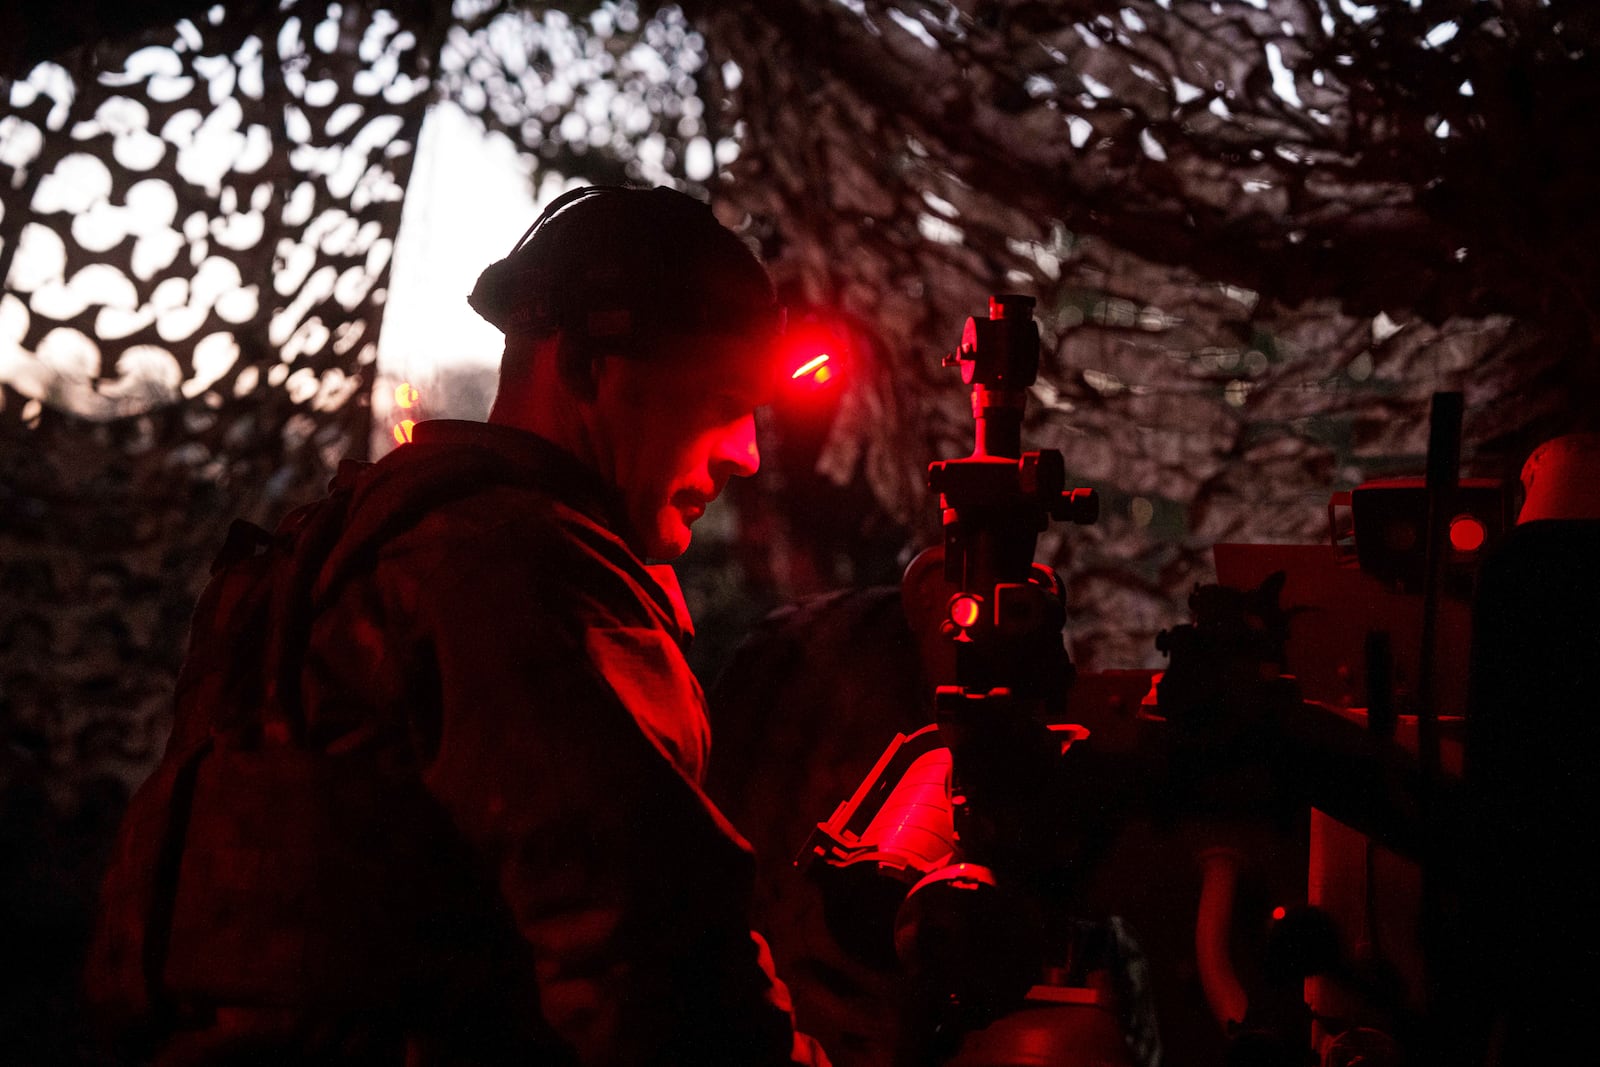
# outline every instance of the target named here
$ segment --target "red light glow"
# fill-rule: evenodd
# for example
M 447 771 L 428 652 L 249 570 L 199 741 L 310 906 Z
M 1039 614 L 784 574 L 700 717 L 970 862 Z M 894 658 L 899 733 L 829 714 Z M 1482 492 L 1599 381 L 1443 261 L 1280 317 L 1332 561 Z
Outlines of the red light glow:
M 971 627 L 977 623 L 981 615 L 982 605 L 978 598 L 968 595 L 959 595 L 950 602 L 949 614 L 950 620 L 963 629 Z
M 1286 908 L 1280 905 L 1276 907 L 1272 910 L 1271 916 L 1274 921 L 1280 921 L 1286 917 Z
M 1451 545 L 1458 551 L 1465 553 L 1475 552 L 1482 547 L 1486 539 L 1486 531 L 1482 523 L 1472 515 L 1461 515 L 1452 520 L 1449 529 Z
M 831 371 L 824 366 L 831 359 L 828 353 L 822 353 L 805 363 L 792 373 L 791 378 L 797 380 L 815 372 L 815 379 L 819 382 L 826 382 L 831 375 Z
M 791 430 L 800 423 L 820 432 L 838 400 L 842 387 L 850 379 L 852 354 L 848 334 L 838 323 L 812 315 L 800 321 L 791 320 L 775 351 L 774 404 L 790 422 Z

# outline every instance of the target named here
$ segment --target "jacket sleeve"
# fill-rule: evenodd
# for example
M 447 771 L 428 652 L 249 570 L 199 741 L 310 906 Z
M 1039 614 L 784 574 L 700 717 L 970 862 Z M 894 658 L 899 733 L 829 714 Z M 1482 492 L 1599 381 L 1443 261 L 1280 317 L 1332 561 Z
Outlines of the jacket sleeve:
M 555 575 L 525 547 L 518 560 L 481 552 L 429 580 L 424 598 L 424 637 L 437 664 L 440 722 L 422 726 L 435 740 L 424 780 L 496 875 L 501 893 L 533 957 L 543 1017 L 587 1065 L 827 1064 L 820 1048 L 795 1032 L 786 989 L 776 980 L 765 945 L 748 927 L 753 861 L 748 848 L 695 783 L 681 772 L 629 711 L 583 631 L 616 621 L 610 601 L 631 596 L 624 576 L 585 566 L 582 575 Z M 631 663 L 626 685 L 632 699 L 650 691 L 655 679 Z M 663 684 L 662 702 L 685 699 Z

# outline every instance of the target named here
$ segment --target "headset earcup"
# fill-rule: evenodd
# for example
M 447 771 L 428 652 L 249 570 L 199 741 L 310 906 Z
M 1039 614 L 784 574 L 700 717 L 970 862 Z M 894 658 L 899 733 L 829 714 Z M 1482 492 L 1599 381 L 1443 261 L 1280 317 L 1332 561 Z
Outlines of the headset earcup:
M 503 332 L 507 331 L 507 318 L 511 295 L 508 290 L 509 259 L 501 259 L 491 264 L 481 272 L 467 300 L 469 305 L 478 315 Z

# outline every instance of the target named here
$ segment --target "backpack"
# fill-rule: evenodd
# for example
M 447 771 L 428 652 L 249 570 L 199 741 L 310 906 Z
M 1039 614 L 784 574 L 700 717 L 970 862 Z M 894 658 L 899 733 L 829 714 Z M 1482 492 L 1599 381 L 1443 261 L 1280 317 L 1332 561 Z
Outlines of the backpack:
M 378 464 L 344 461 L 326 497 L 292 512 L 273 533 L 241 520 L 233 524 L 195 611 L 190 649 L 176 686 L 174 728 L 159 766 L 130 800 L 104 881 L 85 976 L 85 990 L 107 1037 L 117 1048 L 150 1052 L 177 1030 L 204 1028 L 219 1005 L 314 1011 L 401 1033 L 430 1028 L 430 1018 L 481 1016 L 489 1001 L 514 995 L 503 918 L 490 906 L 497 899 L 415 769 L 361 753 L 331 754 L 306 747 L 299 680 L 316 614 L 350 574 L 372 566 L 381 547 L 441 505 L 496 484 L 528 482 L 529 472 L 486 448 L 411 446 Z M 512 1015 L 538 1018 L 536 995 L 523 988 L 521 1009 Z

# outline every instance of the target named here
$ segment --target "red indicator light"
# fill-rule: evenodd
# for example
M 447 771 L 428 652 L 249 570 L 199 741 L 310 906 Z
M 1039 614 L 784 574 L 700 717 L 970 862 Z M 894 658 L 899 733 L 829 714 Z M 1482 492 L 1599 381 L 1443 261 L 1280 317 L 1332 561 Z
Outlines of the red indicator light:
M 414 406 L 419 398 L 419 391 L 409 382 L 403 382 L 394 389 L 394 399 L 397 406 L 404 409 L 408 409 Z
M 414 420 L 404 419 L 393 428 L 393 435 L 397 444 L 402 445 L 411 441 L 415 424 Z
M 1461 515 L 1452 520 L 1449 531 L 1451 545 L 1458 551 L 1465 553 L 1476 552 L 1486 541 L 1486 530 L 1482 523 L 1476 518 L 1470 515 Z
M 831 371 L 824 366 L 830 359 L 829 354 L 823 353 L 806 362 L 791 374 L 791 378 L 797 380 L 816 371 L 816 381 L 825 382 L 831 375 Z
M 969 628 L 976 624 L 981 616 L 982 604 L 978 598 L 968 595 L 957 595 L 950 603 L 949 614 L 950 620 L 962 629 Z
M 1277 906 L 1272 911 L 1271 916 L 1274 921 L 1281 921 L 1287 916 L 1286 908 L 1282 906 Z

